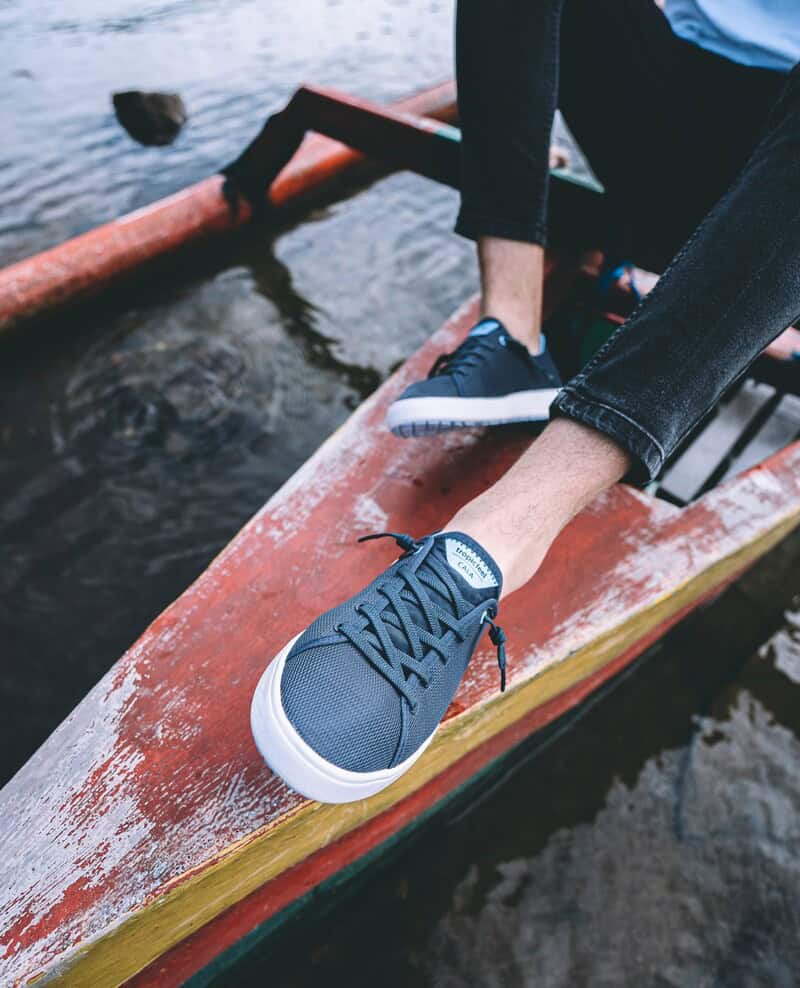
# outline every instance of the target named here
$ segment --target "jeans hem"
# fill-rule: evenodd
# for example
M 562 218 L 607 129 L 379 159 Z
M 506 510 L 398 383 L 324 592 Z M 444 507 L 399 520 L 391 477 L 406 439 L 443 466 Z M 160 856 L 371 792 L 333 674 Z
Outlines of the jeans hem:
M 509 219 L 472 212 L 462 209 L 459 213 L 455 227 L 455 232 L 469 239 L 475 240 L 483 236 L 492 236 L 517 241 L 537 244 L 541 246 L 546 246 L 546 227 L 539 223 L 527 223 L 521 222 L 517 219 Z
M 655 479 L 663 467 L 665 456 L 662 447 L 648 431 L 624 413 L 598 400 L 582 395 L 574 387 L 568 386 L 561 390 L 550 407 L 550 417 L 567 417 L 589 426 L 605 434 L 634 457 L 635 463 L 624 479 L 628 483 L 641 486 Z

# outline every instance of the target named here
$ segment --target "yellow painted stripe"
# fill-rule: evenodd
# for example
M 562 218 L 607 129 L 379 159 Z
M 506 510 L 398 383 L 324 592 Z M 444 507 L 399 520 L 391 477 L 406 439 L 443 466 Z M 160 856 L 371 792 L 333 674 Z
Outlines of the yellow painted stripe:
M 316 851 L 371 820 L 438 775 L 455 762 L 538 707 L 593 674 L 684 608 L 711 592 L 765 553 L 800 523 L 800 506 L 773 520 L 773 524 L 750 541 L 619 623 L 616 627 L 529 679 L 445 722 L 423 758 L 393 786 L 364 802 L 335 806 L 309 803 L 226 849 L 222 856 L 175 881 L 170 889 L 138 911 L 120 919 L 114 927 L 61 960 L 57 968 L 34 980 L 39 984 L 56 983 L 83 988 L 104 988 L 121 984 L 232 905 Z

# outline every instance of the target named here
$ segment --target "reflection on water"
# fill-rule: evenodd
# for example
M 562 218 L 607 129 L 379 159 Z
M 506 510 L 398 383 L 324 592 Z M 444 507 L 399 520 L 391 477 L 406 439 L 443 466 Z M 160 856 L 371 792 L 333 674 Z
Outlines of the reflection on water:
M 5 346 L 0 368 L 0 781 L 12 774 L 153 617 L 178 595 L 259 506 L 403 357 L 416 347 L 475 286 L 470 246 L 450 235 L 455 194 L 411 175 L 395 175 L 274 238 L 255 229 L 189 272 L 148 281 L 119 304 L 67 313 L 24 345 Z M 733 608 L 704 615 L 567 733 L 511 776 L 462 819 L 438 825 L 357 896 L 286 944 L 271 944 L 221 984 L 309 984 L 325 979 L 385 985 L 782 985 L 798 970 L 797 777 L 800 648 L 793 618 L 757 658 L 750 658 L 799 588 L 796 541 L 736 593 Z M 141 3 L 83 1 L 69 6 L 8 0 L 0 5 L 0 65 L 6 122 L 0 156 L 0 263 L 14 259 L 198 179 L 231 159 L 300 80 L 338 86 L 370 97 L 390 98 L 449 75 L 452 12 L 450 3 L 331 0 Z M 130 87 L 177 89 L 187 101 L 191 120 L 169 149 L 135 146 L 114 121 L 109 93 Z
M 554 986 L 584 984 L 744 985 L 793 985 L 800 958 L 796 927 L 800 921 L 800 860 L 797 855 L 800 834 L 800 740 L 775 721 L 770 701 L 787 686 L 768 659 L 757 658 L 745 668 L 732 690 L 702 721 L 687 747 L 667 750 L 647 760 L 632 785 L 615 777 L 594 820 L 555 831 L 537 854 L 499 861 L 488 882 L 479 863 L 473 864 L 454 889 L 451 907 L 433 930 L 428 969 L 436 985 L 492 984 L 499 952 L 509 983 Z M 800 690 L 792 693 L 795 727 L 800 726 Z M 800 637 L 793 642 L 794 662 L 800 657 Z

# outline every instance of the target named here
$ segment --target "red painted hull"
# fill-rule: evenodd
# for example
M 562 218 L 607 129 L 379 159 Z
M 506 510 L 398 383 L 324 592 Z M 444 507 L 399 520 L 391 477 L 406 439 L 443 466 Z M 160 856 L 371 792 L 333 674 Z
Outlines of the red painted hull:
M 416 821 L 420 815 L 472 780 L 474 776 L 508 751 L 580 704 L 621 671 L 666 633 L 669 629 L 703 602 L 699 599 L 646 636 L 604 668 L 535 710 L 484 745 L 465 756 L 444 773 L 375 821 L 353 832 L 334 844 L 313 855 L 278 879 L 262 887 L 167 953 L 126 983 L 127 988 L 177 988 L 254 930 L 273 919 L 319 885 L 348 867 Z
M 138 984 L 177 984 L 235 940 L 388 838 L 513 745 L 585 697 L 708 594 L 712 594 L 800 521 L 800 443 L 682 510 L 620 486 L 594 503 L 563 532 L 536 578 L 535 608 L 524 590 L 504 603 L 503 623 L 510 640 L 509 691 L 499 696 L 495 654 L 488 644 L 479 650 L 432 746 L 411 772 L 383 794 L 350 807 L 324 807 L 304 800 L 267 771 L 249 736 L 249 699 L 267 660 L 317 614 L 355 591 L 393 556 L 390 550 L 354 546 L 355 537 L 378 528 L 423 532 L 440 528 L 458 505 L 484 488 L 509 466 L 529 441 L 522 433 L 452 434 L 421 442 L 395 440 L 382 428 L 386 406 L 402 388 L 427 370 L 435 354 L 454 347 L 475 318 L 475 304 L 465 307 L 360 409 L 274 497 L 184 595 L 151 626 L 0 795 L 0 912 L 4 917 L 0 946 L 9 978 L 23 982 L 44 973 L 67 972 L 75 984 L 111 985 L 138 974 Z M 566 280 L 564 265 L 550 272 L 549 289 Z

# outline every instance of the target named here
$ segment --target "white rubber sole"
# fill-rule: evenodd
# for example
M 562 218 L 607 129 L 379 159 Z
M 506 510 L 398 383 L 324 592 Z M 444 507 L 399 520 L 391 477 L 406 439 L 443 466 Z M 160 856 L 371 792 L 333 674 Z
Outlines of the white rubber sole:
M 344 769 L 326 760 L 307 744 L 295 729 L 284 712 L 280 694 L 281 677 L 287 656 L 299 634 L 288 643 L 268 666 L 257 685 L 251 705 L 251 730 L 257 747 L 268 766 L 290 786 L 305 797 L 325 803 L 346 803 L 366 798 L 384 789 L 405 773 L 421 755 L 432 739 L 433 735 L 411 756 L 393 768 L 370 772 L 356 772 Z
M 496 397 L 480 398 L 446 397 L 427 397 L 400 399 L 394 402 L 387 411 L 386 424 L 393 433 L 404 438 L 435 433 L 461 427 L 484 426 L 547 420 L 549 413 L 549 407 L 559 392 L 557 388 L 524 391 Z

